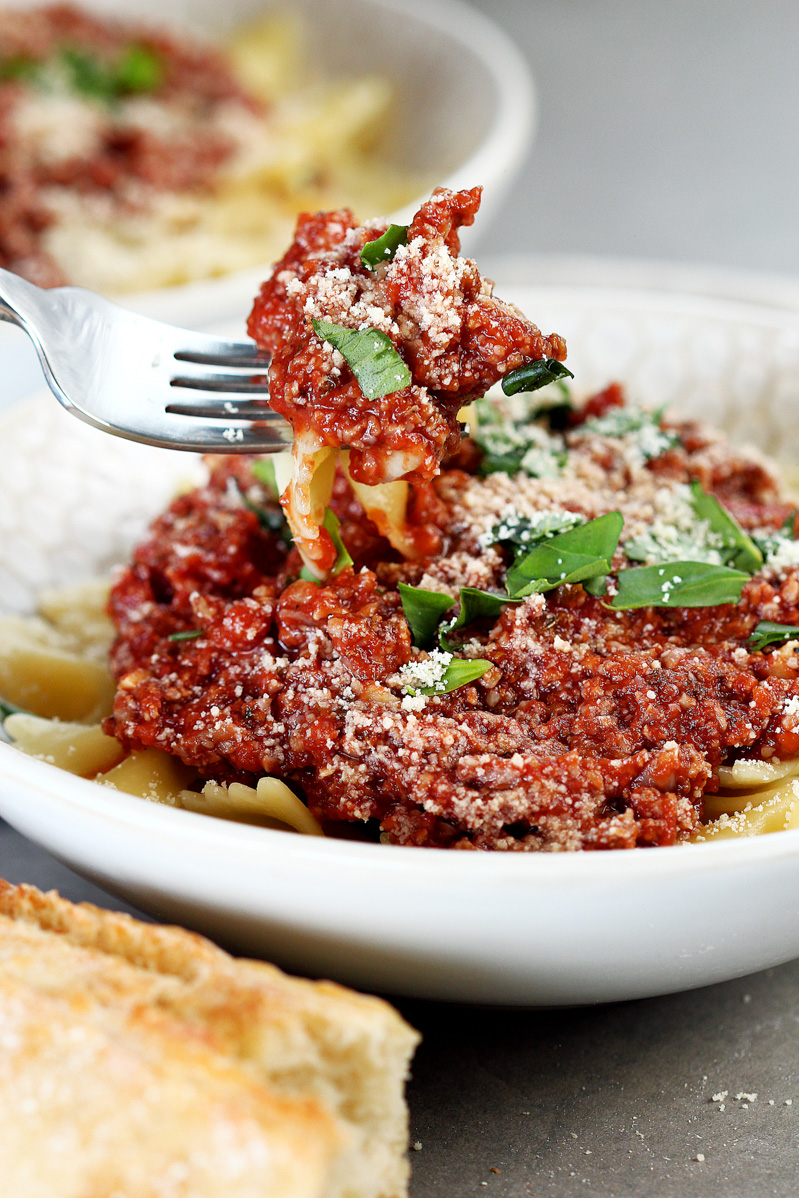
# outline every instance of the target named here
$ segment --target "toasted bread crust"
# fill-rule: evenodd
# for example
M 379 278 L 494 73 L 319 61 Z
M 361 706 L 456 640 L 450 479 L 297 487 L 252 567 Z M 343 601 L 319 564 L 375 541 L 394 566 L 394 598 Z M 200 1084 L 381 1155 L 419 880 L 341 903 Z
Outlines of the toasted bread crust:
M 153 1036 L 173 1045 L 163 1058 L 171 1062 L 176 1052 L 187 1054 L 202 1073 L 201 1058 L 221 1069 L 230 1087 L 238 1076 L 247 1095 L 253 1086 L 285 1118 L 285 1143 L 306 1137 L 317 1146 L 316 1156 L 302 1152 L 306 1173 L 316 1159 L 317 1179 L 301 1185 L 318 1184 L 326 1198 L 393 1198 L 406 1192 L 407 1115 L 401 1093 L 409 1059 L 418 1037 L 387 1004 L 329 983 L 314 983 L 288 977 L 272 965 L 236 960 L 200 936 L 181 929 L 148 924 L 85 904 L 76 905 L 30 886 L 14 887 L 0 880 L 0 983 L 14 993 L 31 995 L 42 1009 L 54 1003 L 68 1024 L 76 1009 L 91 1011 L 93 1021 L 105 1028 L 119 1020 L 120 1034 L 149 1045 Z M 295 1193 L 266 1187 L 253 1194 Z M 193 1198 L 204 1198 L 205 1192 L 194 1183 Z

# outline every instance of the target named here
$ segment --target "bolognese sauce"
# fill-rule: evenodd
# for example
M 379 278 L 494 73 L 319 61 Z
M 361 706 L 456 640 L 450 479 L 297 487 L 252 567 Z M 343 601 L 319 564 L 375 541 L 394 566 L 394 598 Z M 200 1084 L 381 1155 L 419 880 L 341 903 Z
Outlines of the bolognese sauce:
M 617 384 L 577 405 L 553 384 L 535 395 L 482 396 L 494 380 L 565 355 L 565 346 L 495 299 L 470 263 L 457 267 L 458 287 L 448 291 L 445 270 L 434 276 L 456 315 L 439 343 L 418 312 L 432 310 L 425 256 L 457 256 L 456 223 L 473 215 L 477 194 L 436 194 L 408 229 L 407 248 L 368 280 L 360 254 L 386 227 L 357 228 L 346 213 L 302 218 L 296 240 L 256 301 L 250 328 L 272 355 L 272 404 L 351 455 L 337 465 L 329 501 L 339 560 L 324 578 L 303 577 L 303 562 L 284 521 L 277 488 L 260 459 L 242 456 L 211 459 L 207 484 L 177 499 L 155 524 L 112 589 L 111 609 L 119 634 L 111 657 L 119 686 L 109 729 L 128 747 L 154 746 L 177 755 L 209 779 L 249 782 L 272 773 L 293 784 L 329 834 L 360 826 L 394 844 L 512 851 L 604 849 L 674 844 L 695 830 L 722 765 L 743 758 L 774 762 L 799 754 L 799 668 L 787 637 L 799 620 L 799 554 L 795 514 L 767 464 L 698 425 L 631 407 Z M 311 320 L 354 326 L 360 303 L 390 316 L 386 334 L 412 372 L 406 394 L 367 402 L 352 371 L 324 348 Z M 385 482 L 382 453 L 406 452 L 416 453 L 403 521 L 418 536 L 416 556 L 402 555 L 368 514 L 351 481 Z M 456 422 L 461 404 L 475 400 L 471 434 L 463 443 Z M 775 623 L 787 631 L 771 643 L 756 638 Z

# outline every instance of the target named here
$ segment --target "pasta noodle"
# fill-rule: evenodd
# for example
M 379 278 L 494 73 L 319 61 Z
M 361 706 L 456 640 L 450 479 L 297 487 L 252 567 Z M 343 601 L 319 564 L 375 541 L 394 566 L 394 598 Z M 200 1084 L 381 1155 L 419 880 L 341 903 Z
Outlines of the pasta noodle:
M 0 617 L 0 694 L 8 705 L 28 706 L 30 710 L 9 713 L 1 727 L 18 750 L 66 771 L 132 796 L 214 817 L 310 835 L 324 835 L 319 824 L 292 790 L 277 778 L 263 777 L 255 788 L 235 783 L 228 785 L 210 781 L 193 790 L 197 773 L 174 756 L 151 747 L 126 753 L 119 741 L 105 734 L 97 720 L 110 712 L 115 685 L 105 662 L 113 628 L 104 611 L 109 587 L 107 580 L 93 580 L 79 585 L 43 592 L 37 617 Z

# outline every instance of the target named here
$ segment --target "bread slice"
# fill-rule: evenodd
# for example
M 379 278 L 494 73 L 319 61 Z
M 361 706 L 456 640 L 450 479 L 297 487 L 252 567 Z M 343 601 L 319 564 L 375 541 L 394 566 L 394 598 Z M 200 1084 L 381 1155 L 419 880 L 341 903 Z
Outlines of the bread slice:
M 235 1194 L 237 1198 L 399 1198 L 407 1192 L 407 1113 L 402 1090 L 418 1035 L 385 1003 L 326 982 L 315 983 L 289 977 L 273 966 L 233 958 L 206 940 L 182 929 L 148 924 L 86 904 L 75 905 L 30 886 L 14 887 L 0 880 L 0 1131 L 0 1171 L 5 1192 L 24 1198 L 213 1198 Z

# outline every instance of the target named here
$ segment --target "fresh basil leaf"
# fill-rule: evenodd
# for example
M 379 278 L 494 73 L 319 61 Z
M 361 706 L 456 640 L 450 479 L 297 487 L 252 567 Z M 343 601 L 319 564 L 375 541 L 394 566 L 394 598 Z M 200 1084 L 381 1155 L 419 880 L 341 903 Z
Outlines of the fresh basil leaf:
M 485 453 L 478 468 L 479 476 L 486 477 L 494 473 L 506 473 L 511 476 L 522 472 L 532 477 L 548 479 L 559 477 L 566 463 L 567 455 L 566 451 L 554 452 L 533 443 L 502 453 Z M 478 445 L 483 439 L 479 434 L 472 438 Z
M 408 244 L 408 227 L 391 223 L 383 235 L 366 243 L 362 248 L 360 258 L 364 267 L 373 271 L 379 264 L 392 260 L 400 246 Z
M 159 54 L 149 47 L 139 44 L 131 44 L 113 69 L 113 85 L 115 93 L 142 93 L 156 90 L 163 83 L 165 75 L 164 63 Z
M 160 56 L 153 50 L 145 46 L 133 44 L 129 46 L 115 64 L 107 64 L 96 55 L 78 47 L 66 47 L 61 51 L 60 58 L 67 71 L 72 88 L 80 94 L 107 103 L 112 103 L 123 95 L 151 91 L 160 86 L 164 78 L 164 66 Z
M 404 691 L 410 695 L 437 695 L 451 692 L 479 678 L 494 664 L 484 659 L 474 659 L 456 658 L 448 651 L 432 649 L 427 660 L 410 662 L 399 671 L 405 682 Z
M 601 416 L 588 418 L 574 430 L 578 434 L 592 434 L 625 441 L 628 453 L 632 453 L 642 465 L 679 446 L 681 441 L 675 431 L 660 428 L 664 408 L 650 410 L 623 407 L 612 409 Z
M 702 562 L 682 561 L 620 570 L 617 577 L 618 591 L 609 606 L 616 610 L 648 607 L 701 607 L 740 602 L 743 584 L 750 578 L 747 573 L 727 567 Z
M 454 601 L 449 595 L 416 587 L 400 582 L 398 588 L 404 613 L 410 627 L 413 644 L 422 649 L 430 649 L 435 643 L 440 622 L 444 614 L 453 606 Z
M 535 391 L 559 379 L 566 377 L 573 378 L 574 376 L 562 363 L 555 359 L 542 359 L 526 364 L 515 370 L 511 371 L 502 378 L 501 384 L 504 394 L 510 396 L 522 391 L 529 392 Z
M 181 642 L 196 639 L 204 635 L 205 630 L 201 628 L 199 629 L 189 630 L 172 633 L 166 638 L 172 642 Z
M 592 596 L 599 598 L 604 598 L 607 594 L 607 575 L 598 575 L 591 578 L 583 580 L 582 585 L 585 591 Z
M 256 479 L 270 494 L 275 499 L 279 499 L 279 491 L 275 471 L 274 463 L 268 455 L 267 457 L 257 458 L 252 464 L 252 474 Z
M 332 570 L 332 576 L 336 576 L 345 568 L 354 566 L 353 560 L 342 540 L 340 533 L 340 522 L 333 511 L 328 507 L 326 511 L 322 526 L 329 534 L 337 553 L 337 558 Z
M 705 492 L 698 481 L 693 481 L 691 485 L 692 505 L 700 520 L 707 521 L 712 532 L 722 537 L 725 545 L 731 551 L 728 560 L 729 565 L 752 574 L 763 565 L 763 555 L 755 543 L 741 527 L 731 514 L 724 509 L 715 496 Z
M 544 511 L 529 517 L 520 516 L 516 512 L 512 512 L 485 534 L 480 537 L 480 543 L 483 548 L 495 544 L 508 544 L 513 546 L 515 556 L 527 551 L 540 542 L 576 526 L 586 524 L 586 519 L 582 514 L 569 511 Z
M 617 510 L 565 532 L 551 537 L 517 560 L 508 572 L 505 584 L 510 596 L 516 598 L 544 592 L 566 583 L 574 583 L 605 575 L 610 571 L 612 561 L 623 525 L 623 517 Z
M 74 48 L 64 48 L 61 53 L 61 59 L 68 71 L 71 85 L 75 91 L 87 96 L 107 101 L 113 93 L 109 74 L 96 55 Z
M 493 662 L 483 659 L 469 659 L 455 658 L 446 668 L 442 680 L 444 684 L 443 692 L 434 689 L 430 690 L 426 689 L 420 692 L 426 694 L 449 693 L 480 678 L 492 667 Z
M 376 399 L 403 389 L 412 383 L 410 371 L 388 337 L 379 330 L 372 328 L 354 330 L 322 320 L 313 319 L 311 323 L 318 336 L 329 343 L 343 355 L 366 398 Z
M 0 61 L 0 82 L 35 80 L 40 73 L 41 65 L 30 58 L 20 55 L 16 55 Z
M 274 534 L 287 546 L 291 546 L 293 539 L 289 526 L 284 513 L 280 508 L 272 508 L 253 502 L 242 488 L 236 484 L 240 497 L 244 506 L 256 516 L 260 525 L 264 530 Z
M 788 640 L 799 637 L 799 626 L 795 626 L 768 621 L 761 621 L 756 626 L 749 638 L 747 643 L 752 651 L 761 652 L 767 647 L 780 644 Z
M 353 561 L 340 535 L 340 523 L 333 510 L 327 507 L 322 526 L 329 534 L 337 553 L 337 558 L 330 572 L 330 577 L 336 577 L 344 568 L 353 566 Z M 318 584 L 320 580 L 319 576 L 307 566 L 303 566 L 300 571 L 299 578 L 305 581 L 309 581 Z
M 500 615 L 504 606 L 522 601 L 511 599 L 506 595 L 482 591 L 477 588 L 465 587 L 460 589 L 460 609 L 457 616 L 448 631 L 453 632 L 461 629 L 480 619 L 490 618 L 495 619 Z
M 516 599 L 502 594 L 482 591 L 477 588 L 464 587 L 460 589 L 460 608 L 456 617 L 441 628 L 439 635 L 439 641 L 443 649 L 451 651 L 447 638 L 450 633 L 457 632 L 480 619 L 496 619 L 506 605 L 515 605 L 522 602 L 521 598 Z
M 0 724 L 12 714 L 29 714 L 26 710 L 14 704 L 7 700 L 0 698 Z
M 546 414 L 554 410 L 544 394 L 538 393 L 535 399 L 523 392 L 509 397 L 491 395 L 482 397 L 474 401 L 476 424 L 471 433 L 471 439 L 484 452 L 477 472 L 482 476 L 503 472 L 512 476 L 521 471 L 533 477 L 559 478 L 568 457 L 563 438 L 549 431 L 545 425 Z M 556 384 L 558 406 L 563 407 L 560 387 Z

